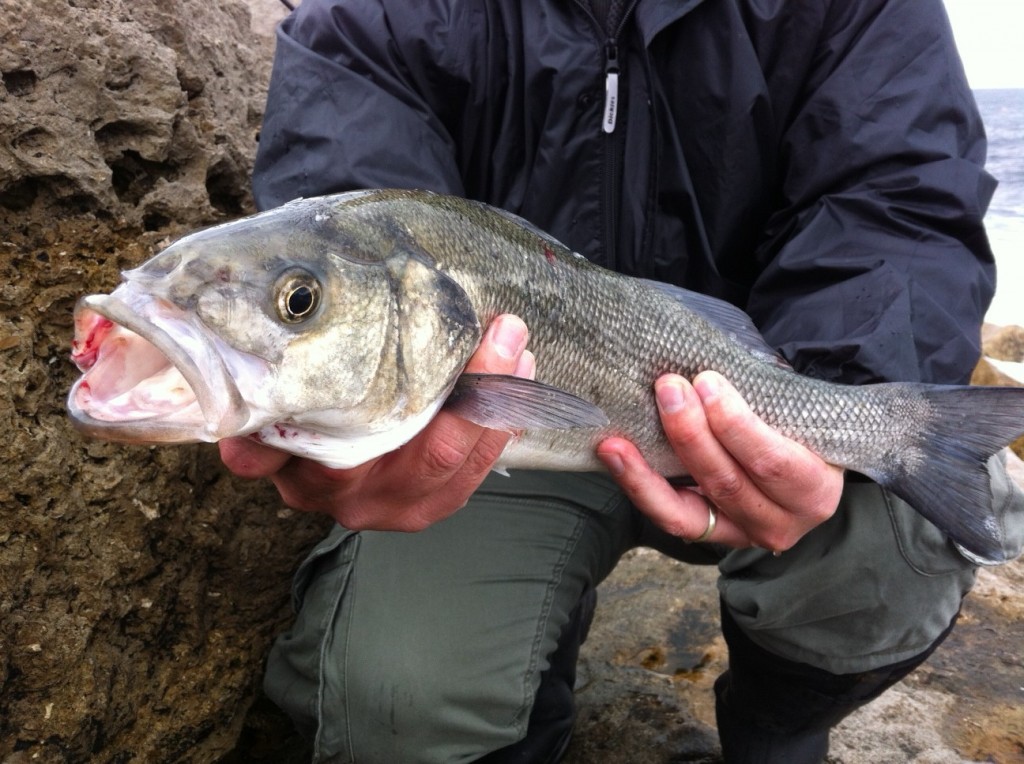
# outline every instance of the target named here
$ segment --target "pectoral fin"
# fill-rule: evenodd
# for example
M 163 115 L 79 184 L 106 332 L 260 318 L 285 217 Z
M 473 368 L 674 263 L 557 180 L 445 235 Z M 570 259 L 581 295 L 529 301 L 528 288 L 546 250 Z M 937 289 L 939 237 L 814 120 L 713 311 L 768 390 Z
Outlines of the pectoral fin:
M 445 403 L 445 409 L 463 418 L 485 427 L 506 431 L 537 429 L 569 429 L 601 427 L 608 424 L 608 419 L 600 408 L 572 394 L 546 384 L 508 375 L 467 373 L 459 377 L 453 390 Z

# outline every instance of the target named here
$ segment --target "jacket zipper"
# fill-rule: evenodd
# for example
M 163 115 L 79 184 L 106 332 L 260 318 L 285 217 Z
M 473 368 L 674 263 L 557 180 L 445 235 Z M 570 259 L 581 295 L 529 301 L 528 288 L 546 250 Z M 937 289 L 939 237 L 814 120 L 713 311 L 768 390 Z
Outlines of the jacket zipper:
M 605 144 L 604 208 L 606 247 L 605 251 L 608 268 L 618 268 L 618 229 L 619 191 L 623 145 L 623 137 L 616 133 L 622 102 L 620 90 L 620 56 L 619 41 L 623 31 L 639 0 L 630 0 L 625 6 L 621 15 L 607 39 L 605 46 L 605 105 L 602 114 L 602 128 Z
M 621 103 L 619 81 L 620 71 L 619 40 L 626 23 L 640 0 L 629 0 L 618 19 L 614 20 L 614 28 L 610 30 L 601 26 L 587 2 L 583 0 L 576 0 L 576 4 L 590 17 L 594 25 L 605 38 L 604 56 L 605 98 L 601 121 L 601 131 L 603 135 L 605 159 L 602 198 L 605 226 L 604 237 L 606 266 L 613 269 L 617 266 L 617 238 L 618 234 L 617 215 L 619 194 L 617 190 L 622 142 L 616 131 Z
M 619 104 L 619 70 L 618 45 L 614 38 L 608 41 L 605 48 L 605 84 L 606 88 L 605 105 L 602 116 L 602 129 L 604 136 L 604 162 L 603 197 L 605 229 L 605 255 L 607 268 L 615 269 L 618 264 L 618 223 L 617 216 L 619 192 L 618 194 L 619 159 L 621 138 L 615 134 Z

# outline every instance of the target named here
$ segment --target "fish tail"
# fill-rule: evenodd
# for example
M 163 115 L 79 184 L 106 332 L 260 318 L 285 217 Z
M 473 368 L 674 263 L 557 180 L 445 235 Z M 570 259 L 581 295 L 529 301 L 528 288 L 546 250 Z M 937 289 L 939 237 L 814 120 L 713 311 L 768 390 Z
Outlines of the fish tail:
M 1024 388 L 997 387 L 913 385 L 926 414 L 909 447 L 901 449 L 896 463 L 883 470 L 864 470 L 865 474 L 910 504 L 945 533 L 972 560 L 981 564 L 996 564 L 1007 561 L 1002 528 L 992 505 L 992 492 L 987 461 L 1024 432 Z

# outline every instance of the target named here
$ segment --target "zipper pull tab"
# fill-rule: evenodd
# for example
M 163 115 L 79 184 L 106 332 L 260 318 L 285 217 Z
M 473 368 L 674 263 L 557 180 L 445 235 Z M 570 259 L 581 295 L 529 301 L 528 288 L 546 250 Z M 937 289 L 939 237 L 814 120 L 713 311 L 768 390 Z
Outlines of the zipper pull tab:
M 606 47 L 605 83 L 606 87 L 605 102 L 602 123 L 603 133 L 610 134 L 615 130 L 618 106 L 618 86 L 619 72 L 617 44 L 610 42 Z

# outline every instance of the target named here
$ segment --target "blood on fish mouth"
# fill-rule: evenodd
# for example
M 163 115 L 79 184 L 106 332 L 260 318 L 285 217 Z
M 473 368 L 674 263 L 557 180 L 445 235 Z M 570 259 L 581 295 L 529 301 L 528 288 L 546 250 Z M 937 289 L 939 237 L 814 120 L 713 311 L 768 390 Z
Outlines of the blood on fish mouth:
M 95 313 L 89 313 L 76 318 L 76 336 L 72 343 L 72 359 L 81 371 L 91 368 L 97 360 L 99 348 L 109 331 L 115 325 L 112 321 Z M 85 334 L 85 338 L 80 341 L 77 336 L 81 333 Z

